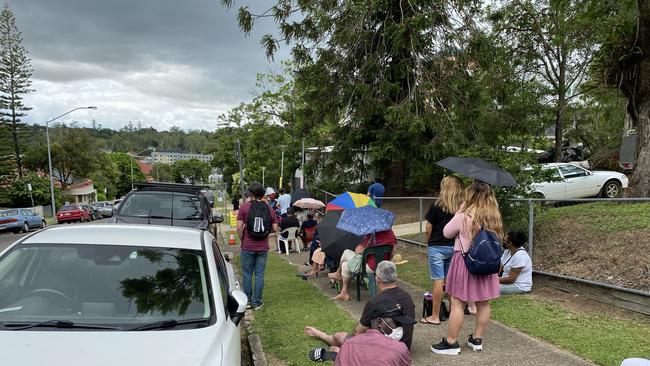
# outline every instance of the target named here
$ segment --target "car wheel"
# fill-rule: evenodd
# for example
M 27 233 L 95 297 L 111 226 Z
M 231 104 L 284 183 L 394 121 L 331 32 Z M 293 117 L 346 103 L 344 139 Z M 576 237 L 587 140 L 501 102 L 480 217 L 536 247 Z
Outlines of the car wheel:
M 618 198 L 622 196 L 622 188 L 621 183 L 615 180 L 611 180 L 606 182 L 602 189 L 601 196 L 607 198 Z
M 26 221 L 23 226 L 23 231 L 24 233 L 28 233 L 30 229 L 28 224 Z
M 45 220 L 42 220 L 40 228 L 42 229 L 46 228 L 47 225 Z

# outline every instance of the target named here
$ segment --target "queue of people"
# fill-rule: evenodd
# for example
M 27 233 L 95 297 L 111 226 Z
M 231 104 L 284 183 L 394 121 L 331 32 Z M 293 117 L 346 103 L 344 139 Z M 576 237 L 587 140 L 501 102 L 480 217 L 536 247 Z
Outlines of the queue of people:
M 502 295 L 528 293 L 532 287 L 532 262 L 524 247 L 528 240 L 524 233 L 512 231 L 505 234 L 496 196 L 490 185 L 476 180 L 465 188 L 461 179 L 455 176 L 447 176 L 442 180 L 439 197 L 426 213 L 426 236 L 429 270 L 431 282 L 431 314 L 420 318 L 420 324 L 437 326 L 448 319 L 447 336 L 430 347 L 433 353 L 445 355 L 456 355 L 460 353 L 460 332 L 467 314 L 476 314 L 475 329 L 467 337 L 467 345 L 475 351 L 483 350 L 483 338 L 490 319 L 490 301 Z M 321 250 L 317 227 L 317 221 L 311 212 L 301 224 L 290 206 L 291 196 L 280 189 L 280 198 L 275 199 L 275 191 L 266 193 L 260 183 L 254 182 L 249 188 L 252 199 L 241 205 L 237 218 L 237 227 L 242 239 L 242 252 L 241 259 L 244 291 L 251 301 L 251 307 L 257 309 L 263 306 L 262 294 L 268 241 L 264 235 L 290 228 L 299 228 L 298 234 L 310 250 L 306 263 L 310 271 L 297 274 L 305 280 L 330 267 L 330 283 L 340 282 L 341 290 L 332 300 L 350 301 L 349 286 L 351 277 L 359 271 L 360 256 L 366 248 L 377 245 L 396 245 L 396 238 L 391 229 L 368 236 L 353 250 L 345 250 L 339 259 L 329 257 Z M 372 362 L 380 354 L 386 365 L 409 365 L 415 309 L 412 298 L 396 284 L 397 276 L 391 253 L 379 260 L 368 258 L 366 272 L 374 276 L 379 292 L 366 305 L 360 321 L 351 333 L 340 332 L 330 335 L 310 326 L 305 327 L 305 333 L 326 343 L 329 348 L 316 348 L 310 354 L 310 358 L 317 361 L 334 360 L 336 365 L 358 365 Z M 499 273 L 476 274 L 469 271 L 464 258 L 477 235 L 484 230 L 492 233 L 504 244 Z M 367 192 L 379 207 L 385 189 L 377 179 Z M 258 203 L 264 203 L 268 212 L 263 214 Z M 449 306 L 444 301 L 446 295 Z

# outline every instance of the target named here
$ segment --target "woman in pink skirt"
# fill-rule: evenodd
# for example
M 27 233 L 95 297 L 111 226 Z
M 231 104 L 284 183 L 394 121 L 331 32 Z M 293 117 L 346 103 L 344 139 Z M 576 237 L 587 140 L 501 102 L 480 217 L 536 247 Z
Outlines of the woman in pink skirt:
M 446 291 L 451 297 L 451 310 L 449 320 L 447 338 L 443 338 L 441 342 L 431 346 L 432 352 L 439 354 L 456 355 L 460 354 L 459 333 L 464 321 L 464 309 L 467 302 L 472 301 L 476 303 L 476 324 L 474 333 L 470 334 L 467 343 L 475 351 L 482 350 L 482 337 L 490 318 L 490 300 L 499 297 L 499 282 L 497 274 L 487 275 L 476 275 L 469 273 L 464 261 L 462 254 L 469 250 L 474 238 L 482 226 L 486 230 L 496 233 L 501 240 L 503 236 L 503 227 L 497 201 L 494 193 L 488 184 L 476 181 L 466 189 L 466 200 L 452 219 L 445 227 L 443 231 L 445 238 L 455 238 L 454 252 L 447 278 Z

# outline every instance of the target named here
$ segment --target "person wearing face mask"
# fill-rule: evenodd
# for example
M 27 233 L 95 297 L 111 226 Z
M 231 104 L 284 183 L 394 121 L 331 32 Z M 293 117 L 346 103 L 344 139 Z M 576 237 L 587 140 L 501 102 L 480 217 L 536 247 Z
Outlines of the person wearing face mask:
M 395 264 L 390 261 L 384 260 L 377 265 L 375 273 L 378 294 L 365 304 L 361 317 L 354 329 L 352 333 L 340 332 L 330 335 L 316 328 L 309 326 L 305 327 L 304 331 L 309 336 L 321 340 L 330 346 L 330 351 L 337 352 L 342 345 L 350 339 L 366 332 L 372 327 L 372 320 L 376 319 L 384 312 L 386 308 L 394 309 L 399 307 L 406 317 L 413 320 L 415 317 L 415 305 L 410 295 L 405 291 L 397 286 L 397 273 Z M 402 325 L 402 335 L 399 341 L 405 344 L 409 350 L 411 346 L 414 323 L 407 322 Z M 310 359 L 314 352 L 316 349 L 310 355 Z
M 522 232 L 509 232 L 503 242 L 504 250 L 501 259 L 501 266 L 499 282 L 500 284 L 500 294 L 504 295 L 509 294 L 522 294 L 530 292 L 532 288 L 532 262 L 530 257 L 523 247 L 528 240 L 527 236 Z
M 394 308 L 376 308 L 375 319 L 371 320 L 371 328 L 362 334 L 351 338 L 342 345 L 335 359 L 335 366 L 361 366 L 370 365 L 393 366 L 407 366 L 411 364 L 410 352 L 404 343 L 400 342 L 404 335 L 404 327 L 415 324 L 415 320 L 404 313 L 399 304 Z

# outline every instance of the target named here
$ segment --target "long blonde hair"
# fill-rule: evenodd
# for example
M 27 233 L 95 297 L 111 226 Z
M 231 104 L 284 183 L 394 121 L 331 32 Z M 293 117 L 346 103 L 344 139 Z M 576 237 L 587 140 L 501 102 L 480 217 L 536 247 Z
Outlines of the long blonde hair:
M 482 226 L 487 230 L 491 231 L 497 234 L 502 241 L 504 236 L 502 220 L 495 194 L 488 184 L 480 181 L 476 181 L 466 188 L 466 208 L 464 212 L 470 216 L 472 220 L 476 225 L 472 225 L 471 233 L 473 239 Z
M 441 182 L 441 188 L 439 196 L 435 202 L 435 206 L 441 209 L 448 214 L 454 214 L 459 208 L 465 197 L 464 189 L 462 180 L 455 176 L 445 176 Z

